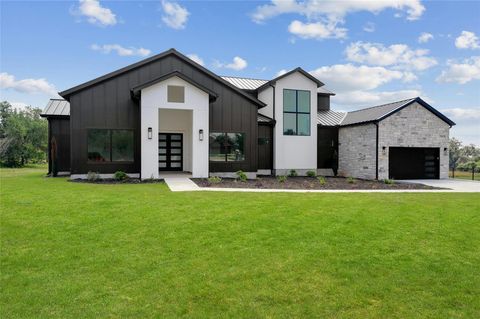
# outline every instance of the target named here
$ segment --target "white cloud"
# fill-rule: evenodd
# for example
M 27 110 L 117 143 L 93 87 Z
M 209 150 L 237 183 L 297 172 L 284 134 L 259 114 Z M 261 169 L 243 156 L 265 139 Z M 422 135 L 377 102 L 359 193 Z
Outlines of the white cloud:
M 431 33 L 423 32 L 418 38 L 418 42 L 421 43 L 426 43 L 431 40 L 435 38 L 434 37 Z
M 186 56 L 198 64 L 202 66 L 204 66 L 204 62 L 202 58 L 201 58 L 196 54 L 189 54 Z
M 326 66 L 318 68 L 310 72 L 311 74 L 319 79 L 335 92 L 343 92 L 359 90 L 371 90 L 394 80 L 401 80 L 405 77 L 404 73 L 396 70 L 390 70 L 383 67 L 358 66 L 350 64 L 336 64 L 338 65 Z
M 480 49 L 480 44 L 479 39 L 476 35 L 475 33 L 468 31 L 462 31 L 461 35 L 455 39 L 455 46 L 460 49 Z
M 175 2 L 171 2 L 164 0 L 162 2 L 162 7 L 164 14 L 162 17 L 162 21 L 168 26 L 174 29 L 185 29 L 187 21 L 190 14 L 188 10 L 184 7 Z
M 309 23 L 305 23 L 295 20 L 291 22 L 288 28 L 289 32 L 301 38 L 306 39 L 314 39 L 337 38 L 346 38 L 347 29 L 337 27 L 337 23 L 330 22 L 326 23 L 321 22 Z
M 374 32 L 375 30 L 375 24 L 372 22 L 368 22 L 364 25 L 363 30 L 366 32 Z
M 57 91 L 54 85 L 50 83 L 44 78 L 36 79 L 29 78 L 20 80 L 16 80 L 14 76 L 10 74 L 4 72 L 0 74 L 0 88 L 5 89 L 11 89 L 23 93 L 41 93 L 53 96 L 57 96 Z
M 359 41 L 352 43 L 346 48 L 345 53 L 347 57 L 347 60 L 360 63 L 365 63 L 370 65 L 389 66 L 406 69 L 425 70 L 437 64 L 437 62 L 435 58 L 426 55 L 430 52 L 425 49 L 418 49 L 416 50 L 410 49 L 408 45 L 402 44 L 396 44 L 386 47 L 382 44 L 378 43 L 368 43 Z
M 79 0 L 80 4 L 78 10 L 78 14 L 86 16 L 89 23 L 106 26 L 113 25 L 117 23 L 116 15 L 109 9 L 101 6 L 98 0 Z
M 10 103 L 14 109 L 19 110 L 19 111 L 24 110 L 29 106 L 30 106 L 29 104 L 22 102 L 10 102 Z
M 262 23 L 271 18 L 284 14 L 297 14 L 305 17 L 308 22 L 304 23 L 297 20 L 292 21 L 289 27 L 289 31 L 305 39 L 342 38 L 346 37 L 347 29 L 338 27 L 339 24 L 344 24 L 346 16 L 351 13 L 362 11 L 366 11 L 376 14 L 386 9 L 393 9 L 406 11 L 408 20 L 416 20 L 422 15 L 425 8 L 419 0 L 393 0 L 371 1 L 345 0 L 341 1 L 327 0 L 322 1 L 316 0 L 307 0 L 303 1 L 289 0 L 272 0 L 270 4 L 266 4 L 258 6 L 251 16 L 253 21 L 257 23 Z M 291 29 L 295 30 L 297 32 L 292 32 Z
M 441 73 L 439 77 L 437 77 L 436 81 L 442 83 L 446 83 L 453 82 L 461 84 L 464 84 L 473 80 L 480 80 L 480 56 L 474 56 L 470 58 L 465 60 L 461 63 L 456 63 L 452 60 L 447 61 L 448 68 Z
M 420 0 L 393 0 L 371 1 L 345 0 L 341 1 L 327 0 L 323 1 L 313 0 L 300 1 L 290 0 L 272 0 L 271 4 L 262 5 L 257 7 L 255 11 L 252 15 L 252 19 L 256 22 L 259 23 L 279 15 L 284 14 L 294 13 L 302 15 L 310 19 L 317 18 L 321 16 L 327 17 L 331 20 L 338 20 L 350 13 L 361 11 L 368 11 L 376 14 L 386 9 L 393 9 L 407 11 L 407 20 L 416 20 L 423 14 L 425 7 L 421 4 Z
M 480 120 L 480 108 L 446 108 L 448 109 L 443 109 L 442 112 L 446 115 L 455 119 L 461 119 L 459 120 L 466 119 L 471 119 Z
M 124 47 L 118 44 L 108 44 L 102 45 L 92 44 L 91 47 L 92 50 L 101 52 L 105 54 L 108 54 L 112 52 L 116 52 L 119 56 L 143 56 L 141 57 L 147 56 L 151 54 L 151 50 L 143 48 L 128 47 Z
M 247 61 L 240 57 L 239 56 L 235 56 L 233 59 L 232 63 L 228 63 L 228 64 L 217 61 L 214 62 L 214 67 L 219 68 L 224 68 L 231 69 L 237 71 L 238 71 L 242 70 L 246 68 L 248 64 Z
M 361 106 L 365 107 L 379 105 L 386 103 L 402 100 L 415 97 L 422 95 L 422 92 L 418 90 L 410 90 L 388 91 L 359 91 L 353 91 L 345 92 L 340 95 L 336 95 L 334 100 L 332 100 L 332 103 L 342 105 L 345 107 L 349 106 L 353 108 L 357 108 Z

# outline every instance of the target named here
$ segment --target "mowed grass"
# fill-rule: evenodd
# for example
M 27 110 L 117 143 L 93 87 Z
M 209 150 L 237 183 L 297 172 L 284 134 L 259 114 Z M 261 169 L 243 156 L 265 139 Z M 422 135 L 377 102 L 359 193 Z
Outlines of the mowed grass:
M 176 318 L 479 318 L 480 314 L 480 198 L 477 194 L 418 193 L 414 194 L 317 194 L 192 192 L 172 194 L 164 184 L 123 185 L 99 185 L 72 183 L 63 178 L 43 178 L 44 167 L 19 170 L 1 169 L 1 285 L 0 318 Z
M 463 179 L 472 180 L 472 172 L 460 171 L 455 171 L 455 179 Z M 479 181 L 480 181 L 480 173 L 475 173 L 474 176 L 474 180 Z M 453 179 L 453 175 L 452 171 L 449 171 L 449 177 Z

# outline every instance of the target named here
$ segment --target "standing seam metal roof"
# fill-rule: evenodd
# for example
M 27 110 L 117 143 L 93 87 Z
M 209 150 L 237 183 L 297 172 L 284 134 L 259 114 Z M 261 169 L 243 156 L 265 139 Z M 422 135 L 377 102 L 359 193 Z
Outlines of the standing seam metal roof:
M 60 99 L 50 99 L 41 115 L 41 116 L 45 117 L 50 116 L 69 116 L 70 114 L 70 104 L 68 101 Z
M 318 111 L 317 114 L 317 123 L 318 125 L 327 126 L 336 126 L 340 125 L 342 121 L 345 117 L 347 113 L 345 112 L 339 112 L 328 110 L 324 110 L 326 111 Z
M 245 78 L 236 77 L 228 76 L 221 76 L 222 78 L 230 83 L 240 89 L 247 90 L 255 90 L 259 87 L 268 82 L 268 80 L 259 79 Z

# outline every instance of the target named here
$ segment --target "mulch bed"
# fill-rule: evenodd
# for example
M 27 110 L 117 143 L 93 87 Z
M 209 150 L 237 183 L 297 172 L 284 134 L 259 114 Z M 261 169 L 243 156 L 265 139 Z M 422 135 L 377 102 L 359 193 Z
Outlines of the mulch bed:
M 124 180 L 106 179 L 100 179 L 96 180 L 80 179 L 68 180 L 71 182 L 83 183 L 98 184 L 146 184 L 159 183 L 163 183 L 163 180 L 157 179 L 150 179 L 142 180 L 138 178 L 129 178 Z
M 309 177 L 288 177 L 285 182 L 280 182 L 274 177 L 260 177 L 255 180 L 248 180 L 244 182 L 235 179 L 225 178 L 218 183 L 212 183 L 207 179 L 192 179 L 198 186 L 203 187 L 234 188 L 270 189 L 293 189 L 334 190 L 364 190 L 387 189 L 442 189 L 420 184 L 394 182 L 393 184 L 387 184 L 382 181 L 367 180 L 355 179 L 352 184 L 347 178 L 339 177 L 325 177 L 326 183 L 322 185 L 317 178 Z

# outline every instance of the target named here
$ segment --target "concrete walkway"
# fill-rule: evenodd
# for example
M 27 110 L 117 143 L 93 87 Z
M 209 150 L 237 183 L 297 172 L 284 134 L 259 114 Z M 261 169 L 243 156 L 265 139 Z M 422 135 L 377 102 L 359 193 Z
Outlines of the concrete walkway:
M 166 184 L 172 192 L 191 191 L 209 191 L 232 192 L 258 192 L 267 193 L 271 192 L 300 193 L 360 193 L 364 192 L 373 193 L 424 193 L 447 192 L 480 192 L 480 182 L 477 182 L 465 180 L 455 180 L 451 179 L 447 180 L 418 180 L 404 181 L 402 182 L 419 183 L 436 187 L 448 188 L 450 189 L 434 190 L 427 190 L 421 189 L 417 190 L 411 189 L 400 190 L 396 189 L 386 190 L 312 190 L 290 189 L 262 189 L 240 188 L 226 188 L 204 187 L 200 187 L 187 177 L 175 176 L 164 178 Z
M 459 179 L 442 179 L 438 180 L 404 180 L 400 182 L 418 183 L 434 187 L 448 188 L 453 191 L 462 192 L 480 192 L 480 181 L 476 181 Z

